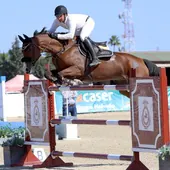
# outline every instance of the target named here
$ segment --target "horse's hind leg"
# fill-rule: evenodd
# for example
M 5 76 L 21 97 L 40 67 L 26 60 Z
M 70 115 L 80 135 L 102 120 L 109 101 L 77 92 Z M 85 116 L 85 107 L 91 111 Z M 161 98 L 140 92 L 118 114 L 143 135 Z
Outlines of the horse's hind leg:
M 130 93 L 127 91 L 119 91 L 121 94 L 129 98 L 130 98 Z
M 120 85 L 124 84 L 124 85 L 129 83 L 128 80 L 129 79 L 125 76 L 122 77 L 125 79 L 119 80 L 111 80 L 110 83 L 112 85 L 117 84 L 115 85 Z M 130 94 L 129 91 L 124 91 L 126 90 L 122 91 L 119 91 L 121 94 L 129 98 L 130 98 Z

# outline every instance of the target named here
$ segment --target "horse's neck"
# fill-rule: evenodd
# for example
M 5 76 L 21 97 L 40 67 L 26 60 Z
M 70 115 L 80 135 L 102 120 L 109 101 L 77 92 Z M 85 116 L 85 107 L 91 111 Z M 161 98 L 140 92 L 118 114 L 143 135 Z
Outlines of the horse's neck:
M 43 43 L 41 47 L 44 49 L 46 49 L 46 52 L 48 52 L 52 54 L 56 54 L 55 50 L 56 50 L 58 49 L 56 48 L 61 48 L 57 50 L 59 51 L 64 51 L 61 53 L 63 53 L 71 48 L 76 45 L 76 40 L 72 39 L 74 40 L 59 40 L 61 46 L 60 47 L 57 47 L 56 43 L 46 43 L 45 47 Z
M 76 41 L 74 39 L 72 40 L 68 40 L 66 45 L 64 45 L 64 47 L 65 51 L 66 51 L 76 45 Z
M 77 41 L 75 40 L 69 40 L 68 45 L 72 46 L 73 45 L 77 43 Z

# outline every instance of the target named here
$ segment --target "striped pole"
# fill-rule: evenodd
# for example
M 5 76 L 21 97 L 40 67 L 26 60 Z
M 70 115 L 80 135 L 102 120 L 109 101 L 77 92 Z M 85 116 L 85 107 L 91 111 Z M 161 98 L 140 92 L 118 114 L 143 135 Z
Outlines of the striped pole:
M 51 91 L 66 91 L 81 90 L 129 90 L 129 85 L 91 85 L 93 86 L 85 85 L 80 85 L 78 86 L 59 86 L 61 87 L 57 86 L 51 86 L 48 88 L 50 92 Z
M 118 125 L 125 126 L 129 126 L 131 125 L 131 121 L 129 120 L 99 120 L 95 119 L 97 120 L 87 119 L 69 119 L 65 118 L 67 119 L 54 119 L 50 120 L 50 124 L 52 125 L 57 124 L 80 124 L 95 125 Z
M 54 159 L 59 156 L 68 157 L 73 157 L 88 158 L 100 159 L 115 160 L 131 161 L 133 160 L 133 156 L 128 155 L 124 155 L 108 154 L 99 154 L 91 153 L 75 152 L 64 152 L 58 151 L 55 151 L 51 152 L 51 155 L 53 158 Z

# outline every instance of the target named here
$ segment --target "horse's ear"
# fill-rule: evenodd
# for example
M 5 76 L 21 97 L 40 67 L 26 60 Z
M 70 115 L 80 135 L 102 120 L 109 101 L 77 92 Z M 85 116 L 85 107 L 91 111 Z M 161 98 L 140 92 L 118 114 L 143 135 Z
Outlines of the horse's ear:
M 26 35 L 24 34 L 22 35 L 26 38 L 24 39 L 28 39 L 30 38 Z
M 23 43 L 25 39 L 23 38 L 19 35 L 18 36 L 19 38 Z
M 40 30 L 40 35 L 42 33 L 46 33 L 47 32 L 46 27 L 43 27 L 41 31 Z
M 38 31 L 36 29 L 33 34 L 33 36 L 34 36 L 38 35 Z

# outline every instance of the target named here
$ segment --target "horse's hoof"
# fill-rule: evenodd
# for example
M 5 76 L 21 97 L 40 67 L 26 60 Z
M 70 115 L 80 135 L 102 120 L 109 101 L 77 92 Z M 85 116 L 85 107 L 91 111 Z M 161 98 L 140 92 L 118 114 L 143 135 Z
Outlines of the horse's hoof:
M 83 82 L 82 81 L 78 79 L 74 79 L 74 85 L 83 85 Z

